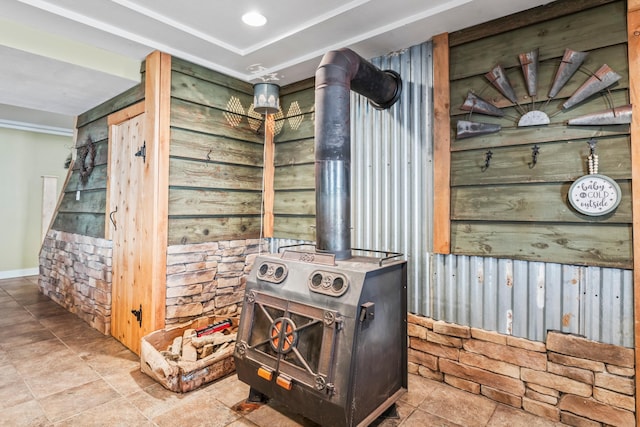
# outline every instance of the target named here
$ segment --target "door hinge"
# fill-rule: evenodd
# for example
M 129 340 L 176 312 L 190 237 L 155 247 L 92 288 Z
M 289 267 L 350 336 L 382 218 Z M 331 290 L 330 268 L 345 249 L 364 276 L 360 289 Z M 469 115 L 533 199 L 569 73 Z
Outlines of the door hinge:
M 140 306 L 138 310 L 132 309 L 131 312 L 136 318 L 138 322 L 140 327 L 142 327 L 142 307 L 140 303 Z
M 134 156 L 143 158 L 143 163 L 146 163 L 146 141 L 144 141 L 143 144 L 134 155 Z

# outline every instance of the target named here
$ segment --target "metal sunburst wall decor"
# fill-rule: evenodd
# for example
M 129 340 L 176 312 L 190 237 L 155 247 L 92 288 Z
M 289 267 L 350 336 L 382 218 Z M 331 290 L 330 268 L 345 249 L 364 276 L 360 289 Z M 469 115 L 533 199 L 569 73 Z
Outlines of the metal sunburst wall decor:
M 588 53 L 566 49 L 557 70 L 545 102 L 536 103 L 538 92 L 538 78 L 539 48 L 519 55 L 519 60 L 526 87 L 531 103 L 521 105 L 503 66 L 499 64 L 485 74 L 486 79 L 507 99 L 512 102 L 517 113 L 517 127 L 542 126 L 550 124 L 550 115 L 545 111 L 549 104 L 572 77 L 581 67 Z M 458 120 L 457 125 L 456 139 L 462 139 L 499 132 L 502 128 L 500 124 L 471 121 L 472 113 L 497 117 L 505 117 L 504 111 L 488 101 L 470 91 L 460 109 L 469 112 L 468 120 Z M 584 101 L 596 94 L 609 88 L 622 77 L 604 63 L 596 72 L 586 72 L 590 76 L 562 105 L 561 110 L 554 113 L 554 115 L 563 112 Z M 581 116 L 568 120 L 567 125 L 608 125 L 629 124 L 631 120 L 631 105 L 616 107 L 612 107 L 606 110 Z

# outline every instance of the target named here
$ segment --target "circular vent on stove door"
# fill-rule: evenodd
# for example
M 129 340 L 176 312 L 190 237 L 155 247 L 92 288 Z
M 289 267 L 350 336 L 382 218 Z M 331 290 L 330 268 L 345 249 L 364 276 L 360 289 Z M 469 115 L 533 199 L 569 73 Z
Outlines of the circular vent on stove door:
M 282 264 L 270 262 L 264 262 L 258 267 L 257 275 L 258 279 L 273 283 L 280 283 L 284 281 L 288 274 L 287 266 Z
M 346 277 L 339 273 L 323 271 L 314 271 L 308 279 L 308 286 L 311 291 L 325 295 L 336 296 L 340 296 L 344 294 L 348 287 L 348 281 Z

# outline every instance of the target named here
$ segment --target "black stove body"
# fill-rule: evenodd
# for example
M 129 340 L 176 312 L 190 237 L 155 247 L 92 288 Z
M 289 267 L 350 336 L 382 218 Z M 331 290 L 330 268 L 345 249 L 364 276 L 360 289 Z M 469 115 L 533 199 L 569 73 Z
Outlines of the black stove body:
M 406 261 L 392 261 L 380 262 L 380 258 L 356 257 L 336 262 L 331 255 L 286 250 L 283 254 L 259 256 L 248 279 L 235 352 L 237 376 L 256 390 L 323 426 L 345 426 L 368 425 L 392 405 L 407 390 Z

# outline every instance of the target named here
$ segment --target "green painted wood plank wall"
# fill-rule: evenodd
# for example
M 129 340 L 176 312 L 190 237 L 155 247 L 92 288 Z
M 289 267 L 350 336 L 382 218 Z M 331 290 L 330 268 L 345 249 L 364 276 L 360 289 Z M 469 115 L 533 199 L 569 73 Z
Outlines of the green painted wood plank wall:
M 80 115 L 77 119 L 77 137 L 76 148 L 78 152 L 90 141 L 95 144 L 96 152 L 93 170 L 84 184 L 80 178 L 80 165 L 77 159 L 73 168 L 72 173 L 63 192 L 62 199 L 52 224 L 52 229 L 77 234 L 100 238 L 104 238 L 105 232 L 106 187 L 107 182 L 108 142 L 108 133 L 107 116 L 138 102 L 144 99 L 144 72 L 142 83 Z
M 314 78 L 281 88 L 280 104 L 282 112 L 276 115 L 275 151 L 274 202 L 274 237 L 315 241 L 315 173 L 314 140 L 315 95 Z
M 451 160 L 451 240 L 453 253 L 573 264 L 632 268 L 630 179 L 631 175 L 629 125 L 568 127 L 565 122 L 573 117 L 629 103 L 629 81 L 627 57 L 626 6 L 624 1 L 599 2 L 592 1 L 589 8 L 554 17 L 545 16 L 540 22 L 528 22 L 526 26 L 456 44 L 453 34 L 450 52 L 451 110 L 452 127 L 461 119 L 470 119 L 467 113 L 459 108 L 470 90 L 504 110 L 505 118 L 498 118 L 473 114 L 471 120 L 503 125 L 500 133 L 459 140 L 452 129 Z M 586 160 L 589 153 L 589 138 L 596 138 L 600 172 L 617 180 L 622 190 L 622 202 L 615 212 L 604 217 L 590 217 L 577 213 L 567 202 L 568 188 L 575 179 L 588 173 Z M 540 59 L 538 93 L 535 103 L 551 117 L 551 125 L 527 128 L 515 127 L 520 114 L 515 106 L 495 89 L 484 76 L 497 62 L 503 65 L 522 106 L 529 108 L 532 102 L 527 96 L 517 55 L 538 48 Z M 573 108 L 562 110 L 560 105 L 594 72 L 605 63 L 623 77 L 607 93 L 595 95 Z M 589 52 L 587 60 L 553 101 L 547 102 L 547 94 L 565 48 Z M 530 168 L 533 144 L 539 144 L 538 164 Z M 482 171 L 489 148 L 492 152 L 489 169 Z
M 169 194 L 168 245 L 188 244 L 222 240 L 260 238 L 263 147 L 264 134 L 261 128 L 261 116 L 252 110 L 253 90 L 252 85 L 173 57 L 172 63 L 171 114 L 171 136 L 169 174 Z

